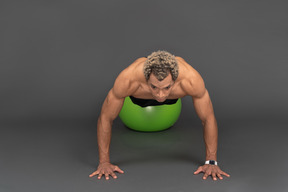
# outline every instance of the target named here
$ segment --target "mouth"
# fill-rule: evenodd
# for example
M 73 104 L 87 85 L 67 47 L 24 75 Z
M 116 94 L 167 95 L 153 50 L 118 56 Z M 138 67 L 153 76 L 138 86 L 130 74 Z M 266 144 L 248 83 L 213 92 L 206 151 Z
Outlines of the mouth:
M 167 99 L 165 98 L 161 98 L 163 99 L 155 99 L 159 102 L 163 102 Z

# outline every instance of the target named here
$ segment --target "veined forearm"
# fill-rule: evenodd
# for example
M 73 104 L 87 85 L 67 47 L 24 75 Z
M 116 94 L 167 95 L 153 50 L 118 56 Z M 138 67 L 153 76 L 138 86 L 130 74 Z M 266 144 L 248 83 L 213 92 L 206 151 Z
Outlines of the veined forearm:
M 217 160 L 217 153 L 218 135 L 218 130 L 216 118 L 214 116 L 210 118 L 208 118 L 205 122 L 201 123 L 203 124 L 204 137 L 206 150 L 206 160 Z
M 101 118 L 98 119 L 97 128 L 97 138 L 98 142 L 99 158 L 99 163 L 108 162 L 110 162 L 109 150 L 110 148 L 111 136 L 112 122 L 101 120 Z

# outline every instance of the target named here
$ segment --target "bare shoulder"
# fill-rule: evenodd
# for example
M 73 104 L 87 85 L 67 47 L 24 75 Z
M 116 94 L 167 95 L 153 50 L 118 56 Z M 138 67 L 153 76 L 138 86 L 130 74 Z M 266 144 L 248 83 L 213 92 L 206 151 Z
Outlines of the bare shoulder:
M 175 56 L 176 60 L 180 61 L 184 62 L 182 61 L 186 62 L 183 58 L 179 56 Z
M 136 73 L 139 63 L 143 62 L 143 58 L 139 58 L 135 60 L 135 61 L 122 71 L 120 73 L 116 79 L 113 86 L 112 90 L 114 94 L 117 98 L 124 98 L 130 95 L 136 91 L 139 86 L 139 84 L 137 80 L 137 73 Z
M 177 57 L 178 61 L 180 61 L 181 65 L 184 65 L 181 67 L 185 69 L 182 70 L 182 78 L 180 84 L 181 88 L 186 92 L 186 94 L 191 96 L 195 98 L 200 98 L 205 94 L 206 90 L 204 81 L 202 77 L 199 72 L 186 62 L 183 58 L 179 57 Z

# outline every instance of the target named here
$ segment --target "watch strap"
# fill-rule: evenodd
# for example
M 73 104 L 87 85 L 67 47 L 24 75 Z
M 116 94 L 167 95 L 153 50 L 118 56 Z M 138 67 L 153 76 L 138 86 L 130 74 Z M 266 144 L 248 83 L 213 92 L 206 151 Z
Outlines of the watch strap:
M 208 160 L 204 162 L 206 163 L 204 164 L 217 165 L 218 165 L 217 161 L 213 160 Z

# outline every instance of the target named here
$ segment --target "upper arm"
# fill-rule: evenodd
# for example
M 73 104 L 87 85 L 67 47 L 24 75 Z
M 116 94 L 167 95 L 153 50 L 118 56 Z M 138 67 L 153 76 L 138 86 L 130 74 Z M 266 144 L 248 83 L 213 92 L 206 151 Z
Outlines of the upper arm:
M 115 81 L 113 86 L 108 93 L 106 97 L 102 106 L 100 117 L 102 119 L 109 120 L 107 121 L 112 121 L 117 117 L 121 110 L 124 102 L 125 97 L 129 96 L 133 91 L 134 86 L 133 85 L 132 81 L 129 77 L 129 72 L 128 74 L 127 70 L 123 70 L 118 76 Z
M 194 107 L 197 114 L 198 115 L 202 122 L 207 120 L 209 117 L 214 116 L 214 113 L 212 103 L 207 89 L 206 89 L 204 81 L 200 74 L 196 71 L 195 71 L 187 81 L 185 86 L 187 94 L 191 96 L 193 100 Z
M 208 92 L 206 88 L 202 96 L 200 97 L 192 97 L 195 110 L 197 114 L 203 123 L 205 121 L 209 118 L 212 117 L 214 117 L 214 113 L 212 103 Z

